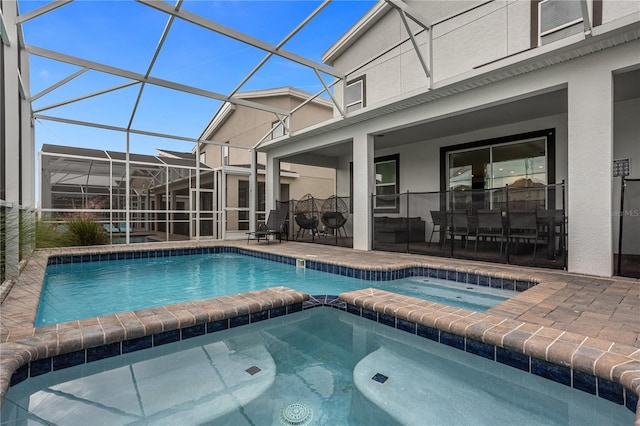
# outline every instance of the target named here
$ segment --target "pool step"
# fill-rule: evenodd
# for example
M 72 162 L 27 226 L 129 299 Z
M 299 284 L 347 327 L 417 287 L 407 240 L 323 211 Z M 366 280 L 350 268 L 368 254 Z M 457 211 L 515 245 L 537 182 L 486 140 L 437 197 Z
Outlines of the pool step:
M 539 420 L 534 401 L 543 401 L 553 407 L 553 400 L 543 393 L 527 390 L 516 383 L 510 383 L 505 377 L 495 376 L 484 371 L 485 360 L 476 357 L 477 366 L 469 365 L 468 360 L 458 359 L 456 355 L 446 358 L 433 354 L 422 354 L 418 359 L 414 353 L 406 353 L 400 349 L 382 346 L 362 359 L 354 368 L 354 384 L 363 396 L 400 423 L 408 425 L 443 424 L 534 424 Z

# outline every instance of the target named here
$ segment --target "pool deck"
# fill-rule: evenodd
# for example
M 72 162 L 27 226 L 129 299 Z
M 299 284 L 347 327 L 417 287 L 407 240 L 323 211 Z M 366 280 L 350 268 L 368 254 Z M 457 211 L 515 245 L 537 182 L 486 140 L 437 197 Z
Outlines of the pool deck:
M 8 387 L 7 371 L 13 372 L 22 363 L 120 340 L 128 339 L 221 318 L 302 301 L 306 296 L 294 290 L 283 287 L 207 300 L 34 328 L 34 322 L 47 260 L 50 255 L 213 246 L 232 246 L 351 267 L 381 270 L 418 266 L 473 273 L 479 272 L 499 277 L 537 281 L 538 285 L 483 313 L 477 313 L 371 289 L 341 294 L 342 300 L 354 305 L 527 354 L 534 357 L 574 368 L 622 384 L 625 388 L 640 392 L 640 279 L 606 278 L 571 274 L 567 272 L 407 254 L 376 251 L 361 251 L 345 248 L 294 242 L 250 243 L 246 241 L 180 242 L 49 250 L 37 251 L 26 265 L 14 286 L 9 290 L 0 307 L 0 367 L 4 373 L 0 379 L 0 397 L 4 397 Z M 640 410 L 636 410 L 636 425 L 640 425 Z

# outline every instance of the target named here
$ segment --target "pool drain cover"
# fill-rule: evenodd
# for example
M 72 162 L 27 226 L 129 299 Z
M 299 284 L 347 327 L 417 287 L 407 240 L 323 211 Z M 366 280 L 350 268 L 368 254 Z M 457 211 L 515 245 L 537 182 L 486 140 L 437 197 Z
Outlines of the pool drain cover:
M 300 403 L 291 403 L 283 408 L 281 412 L 281 419 L 284 425 L 288 425 L 303 426 L 307 425 L 311 422 L 313 415 L 312 409 L 308 405 Z

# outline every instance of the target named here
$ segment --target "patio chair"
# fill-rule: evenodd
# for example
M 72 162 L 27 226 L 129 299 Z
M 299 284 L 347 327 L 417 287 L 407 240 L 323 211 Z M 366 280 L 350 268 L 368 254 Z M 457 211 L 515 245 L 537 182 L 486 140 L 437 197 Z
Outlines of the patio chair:
M 269 212 L 267 220 L 264 224 L 260 224 L 255 232 L 247 232 L 247 244 L 252 239 L 257 240 L 258 244 L 262 238 L 266 240 L 268 245 L 271 236 L 277 237 L 281 244 L 282 238 L 282 234 L 286 232 L 286 227 L 287 209 L 274 209 Z
M 500 239 L 500 255 L 502 255 L 502 250 L 506 235 L 505 228 L 503 223 L 502 212 L 501 210 L 477 210 L 477 225 L 475 246 L 474 253 L 477 253 L 478 241 L 480 237 L 484 237 L 485 241 L 488 237 L 492 240 L 498 238 Z
M 119 228 L 120 232 L 127 232 L 127 229 L 129 233 L 133 232 L 132 227 L 129 227 L 127 228 L 126 222 L 120 222 L 119 224 Z
M 468 243 L 468 239 L 474 233 L 470 225 L 469 214 L 467 210 L 455 210 L 451 212 L 450 222 L 451 221 L 449 229 L 451 240 L 452 247 L 455 241 L 455 236 L 460 236 L 461 242 L 464 241 L 465 252 L 466 254 Z
M 516 244 L 515 250 L 517 254 L 518 244 L 519 240 L 530 240 L 534 243 L 533 260 L 536 258 L 537 242 L 539 237 L 539 232 L 536 213 L 534 210 L 514 210 L 509 212 L 509 226 L 508 237 L 510 242 L 515 240 Z
M 299 228 L 296 236 L 296 240 L 299 238 L 301 233 L 303 237 L 306 230 L 310 230 L 313 236 L 318 235 L 318 226 L 319 222 L 316 216 L 311 217 L 307 217 L 307 214 L 303 212 L 299 212 L 295 214 L 295 221 Z
M 107 233 L 119 233 L 120 231 L 120 229 L 112 224 L 110 223 L 104 223 L 102 226 Z
M 566 246 L 566 224 L 565 222 L 566 218 L 564 210 L 544 209 L 536 210 L 537 219 L 541 240 L 545 240 L 547 245 L 547 254 L 549 259 L 553 259 L 558 255 L 562 255 Z
M 430 211 L 432 222 L 432 229 L 428 244 L 428 248 L 431 244 L 434 233 L 439 233 L 440 240 L 439 244 L 442 250 L 444 246 L 444 235 L 442 235 L 442 231 L 446 229 L 446 212 L 442 211 Z
M 305 233 L 308 229 L 311 233 L 312 238 L 318 234 L 318 230 L 319 220 L 317 216 L 319 212 L 314 197 L 310 194 L 306 194 L 296 203 L 294 219 L 299 228 L 296 237 L 296 241 L 302 233 L 303 238 Z
M 341 230 L 346 238 L 347 235 L 344 226 L 347 222 L 348 208 L 345 202 L 340 198 L 334 195 L 325 200 L 321 207 L 321 220 L 325 227 L 336 231 L 339 236 Z

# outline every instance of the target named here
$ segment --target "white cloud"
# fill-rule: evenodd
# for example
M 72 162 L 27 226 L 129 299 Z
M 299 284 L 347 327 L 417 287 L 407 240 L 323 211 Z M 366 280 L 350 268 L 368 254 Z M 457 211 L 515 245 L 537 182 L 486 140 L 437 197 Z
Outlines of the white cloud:
M 42 80 L 47 81 L 48 81 L 50 76 L 50 72 L 46 69 L 41 69 L 38 73 L 39 76 Z

